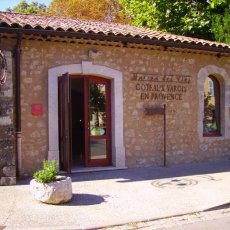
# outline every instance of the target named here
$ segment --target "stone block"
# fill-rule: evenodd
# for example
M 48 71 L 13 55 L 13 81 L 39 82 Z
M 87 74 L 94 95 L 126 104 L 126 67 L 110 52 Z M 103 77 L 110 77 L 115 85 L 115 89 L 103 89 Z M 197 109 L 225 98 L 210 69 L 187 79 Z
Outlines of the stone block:
M 0 186 L 2 186 L 15 185 L 16 183 L 16 177 L 1 177 L 0 180 Z
M 48 183 L 37 183 L 35 179 L 31 180 L 30 184 L 30 188 L 31 192 L 35 199 L 36 199 L 42 202 L 50 204 L 58 204 L 67 202 L 71 200 L 72 198 L 72 181 L 70 177 L 62 177 L 64 178 L 60 178 L 60 180 L 54 182 Z
M 14 166 L 5 166 L 2 171 L 3 171 L 3 174 L 7 177 L 12 177 L 16 176 L 16 167 Z

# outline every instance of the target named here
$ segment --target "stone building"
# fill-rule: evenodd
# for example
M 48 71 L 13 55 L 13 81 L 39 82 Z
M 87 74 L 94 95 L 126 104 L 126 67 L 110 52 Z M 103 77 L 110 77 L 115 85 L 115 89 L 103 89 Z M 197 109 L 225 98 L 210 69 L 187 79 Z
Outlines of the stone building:
M 59 162 L 60 170 L 71 172 L 83 170 L 116 169 L 131 167 L 157 166 L 214 160 L 230 158 L 230 45 L 154 31 L 125 25 L 82 20 L 33 15 L 16 14 L 0 12 L 0 49 L 4 55 L 7 63 L 7 80 L 0 90 L 0 184 L 14 184 L 16 175 L 25 176 L 30 175 L 39 168 L 44 159 L 54 159 Z

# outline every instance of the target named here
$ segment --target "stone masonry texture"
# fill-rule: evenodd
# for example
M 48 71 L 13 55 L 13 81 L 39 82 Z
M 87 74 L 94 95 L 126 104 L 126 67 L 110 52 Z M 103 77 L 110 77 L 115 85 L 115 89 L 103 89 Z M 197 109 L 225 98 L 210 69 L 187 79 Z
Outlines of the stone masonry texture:
M 15 148 L 14 132 L 13 113 L 14 109 L 13 98 L 13 91 L 12 68 L 12 61 L 11 52 L 5 51 L 4 54 L 6 58 L 7 64 L 7 79 L 5 84 L 0 89 L 0 185 L 12 185 L 16 183 L 16 177 L 15 156 Z
M 204 161 L 230 158 L 230 142 L 229 138 L 201 140 L 198 133 L 198 113 L 199 109 L 198 86 L 198 71 L 206 65 L 214 65 L 224 69 L 230 74 L 230 59 L 226 57 L 219 57 L 210 54 L 178 52 L 172 51 L 106 46 L 87 44 L 68 43 L 45 41 L 23 40 L 21 49 L 22 53 L 21 74 L 22 144 L 22 153 L 20 175 L 30 175 L 41 166 L 42 160 L 47 158 L 48 144 L 48 69 L 58 66 L 81 63 L 82 59 L 91 61 L 95 64 L 109 67 L 121 71 L 123 75 L 124 141 L 126 156 L 126 165 L 130 167 L 159 166 L 163 165 L 163 115 L 145 115 L 144 109 L 166 105 L 167 164 L 173 164 Z M 150 75 L 148 77 L 161 76 L 169 77 L 166 83 L 162 80 L 155 85 L 149 81 L 140 81 L 141 77 Z M 39 116 L 32 116 L 31 111 L 31 104 L 42 104 L 44 113 Z M 101 54 L 91 59 L 88 54 L 89 50 L 98 50 Z M 10 48 L 16 41 L 8 39 L 4 41 L 6 46 Z M 1 131 L 7 132 L 8 128 L 13 126 L 0 126 Z M 180 83 L 172 76 L 184 76 Z M 13 155 L 13 147 L 6 150 L 9 155 Z M 8 169 L 3 171 L 2 165 L 1 176 L 4 172 L 12 175 Z M 12 158 L 10 158 L 7 167 L 12 164 Z M 1 153 L 1 157 L 7 153 Z

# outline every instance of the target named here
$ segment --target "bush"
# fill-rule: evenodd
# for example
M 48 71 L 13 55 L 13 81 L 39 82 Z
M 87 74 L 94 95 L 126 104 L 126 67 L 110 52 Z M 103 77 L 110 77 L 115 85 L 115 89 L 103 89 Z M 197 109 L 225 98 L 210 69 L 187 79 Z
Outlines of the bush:
M 39 170 L 40 171 L 35 172 L 33 176 L 36 181 L 40 183 L 48 183 L 56 181 L 56 177 L 58 172 L 58 165 L 56 161 L 52 160 L 44 160 L 43 163 L 43 169 Z

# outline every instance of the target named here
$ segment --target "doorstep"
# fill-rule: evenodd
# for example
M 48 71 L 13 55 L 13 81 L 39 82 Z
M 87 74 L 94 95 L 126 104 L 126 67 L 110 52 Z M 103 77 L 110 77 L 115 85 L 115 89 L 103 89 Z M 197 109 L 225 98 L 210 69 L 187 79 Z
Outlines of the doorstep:
M 105 166 L 103 167 L 74 167 L 71 169 L 71 173 L 75 173 L 90 172 L 105 171 L 109 171 L 118 170 L 127 169 L 127 167 L 119 167 L 109 166 Z M 59 171 L 60 174 L 66 174 L 66 172 L 64 171 Z

